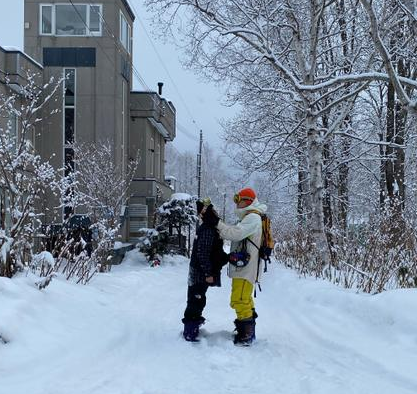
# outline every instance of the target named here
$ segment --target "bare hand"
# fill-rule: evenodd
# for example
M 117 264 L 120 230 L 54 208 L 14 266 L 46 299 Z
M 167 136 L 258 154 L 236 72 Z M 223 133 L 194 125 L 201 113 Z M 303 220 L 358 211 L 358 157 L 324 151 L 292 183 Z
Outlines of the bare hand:
M 214 283 L 214 279 L 213 276 L 209 276 L 211 277 L 206 277 L 206 282 L 210 284 Z

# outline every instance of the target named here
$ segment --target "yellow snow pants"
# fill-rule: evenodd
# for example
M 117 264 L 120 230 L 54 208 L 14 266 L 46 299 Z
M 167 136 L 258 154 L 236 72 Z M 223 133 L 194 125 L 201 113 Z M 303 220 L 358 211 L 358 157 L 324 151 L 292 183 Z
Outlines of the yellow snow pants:
M 254 303 L 252 295 L 253 289 L 252 283 L 244 279 L 240 278 L 232 278 L 232 288 L 230 306 L 236 311 L 237 319 L 240 320 L 251 318 L 253 315 Z

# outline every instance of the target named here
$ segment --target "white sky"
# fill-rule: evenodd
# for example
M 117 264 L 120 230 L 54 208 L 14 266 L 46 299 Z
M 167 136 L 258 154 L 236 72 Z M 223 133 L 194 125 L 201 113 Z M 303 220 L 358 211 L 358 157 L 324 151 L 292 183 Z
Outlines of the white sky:
M 177 129 L 177 137 L 173 144 L 180 151 L 191 150 L 196 151 L 198 147 L 199 128 L 203 129 L 204 137 L 213 146 L 221 147 L 219 119 L 233 116 L 235 110 L 220 105 L 221 93 L 213 84 L 201 82 L 192 72 L 183 69 L 179 60 L 181 54 L 169 45 L 165 45 L 153 38 L 150 21 L 150 15 L 145 12 L 142 0 L 128 0 L 138 13 L 134 29 L 134 46 L 133 50 L 135 67 L 150 89 L 157 91 L 157 82 L 164 82 L 163 95 L 166 99 L 172 101 L 177 111 L 177 121 L 180 125 Z M 0 0 L 1 9 L 0 16 L 0 46 L 15 46 L 23 49 L 23 6 L 24 0 Z M 147 35 L 151 37 L 164 64 L 175 84 L 176 88 L 167 74 Z M 134 82 L 134 89 L 144 90 L 135 77 Z M 191 134 L 195 135 L 195 138 L 190 138 L 180 129 L 185 129 Z M 143 29 L 141 21 L 145 27 L 148 34 Z

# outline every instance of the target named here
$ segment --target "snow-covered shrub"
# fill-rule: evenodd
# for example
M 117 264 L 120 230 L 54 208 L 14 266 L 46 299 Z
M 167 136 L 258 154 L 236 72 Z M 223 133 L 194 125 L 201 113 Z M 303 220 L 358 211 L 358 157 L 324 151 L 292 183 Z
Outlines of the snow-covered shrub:
M 123 208 L 126 204 L 128 191 L 138 163 L 137 158 L 133 160 L 124 168 L 120 165 L 114 163 L 113 154 L 113 148 L 110 142 L 103 141 L 98 143 L 84 144 L 78 143 L 74 145 L 75 157 L 75 162 L 77 170 L 75 174 L 76 186 L 72 192 L 78 201 L 82 204 L 82 208 L 91 221 L 90 229 L 93 235 L 93 244 L 91 260 L 97 264 L 99 270 L 107 270 L 109 266 L 108 262 L 121 225 L 120 216 Z
M 30 269 L 35 273 L 39 273 L 40 276 L 44 277 L 50 275 L 54 269 L 55 264 L 55 260 L 53 256 L 49 251 L 43 251 L 34 255 L 30 264 Z
M 168 229 L 170 235 L 176 235 L 178 242 L 178 247 L 184 252 L 186 252 L 186 246 L 182 240 L 184 236 L 183 232 L 191 226 L 196 223 L 197 219 L 195 207 L 196 198 L 186 193 L 176 193 L 171 196 L 171 199 L 160 206 L 157 211 L 157 222 L 159 227 L 166 228 Z
M 69 279 L 73 277 L 80 283 L 87 283 L 96 272 L 110 270 L 112 254 L 119 232 L 121 224 L 121 213 L 126 203 L 128 190 L 137 165 L 137 159 L 132 161 L 124 168 L 114 163 L 112 145 L 108 142 L 103 141 L 96 143 L 75 143 L 73 147 L 75 155 L 75 169 L 68 176 L 61 179 L 60 191 L 61 203 L 70 212 L 64 225 L 56 248 L 60 267 Z M 82 218 L 82 225 L 70 225 L 78 217 Z
M 405 287 L 417 287 L 417 227 L 409 221 L 403 219 L 396 230 L 391 217 L 383 216 L 377 216 L 369 223 L 351 226 L 347 234 L 332 233 L 331 264 L 327 265 L 320 264 L 316 248 L 311 236 L 305 231 L 300 230 L 287 233 L 275 247 L 275 254 L 277 259 L 288 267 L 295 269 L 301 274 L 323 278 L 347 288 L 353 288 L 370 293 L 377 293 L 389 289 Z
M 100 267 L 96 260 L 92 258 L 91 236 L 90 225 L 90 221 L 84 216 L 70 215 L 65 222 L 56 236 L 52 253 L 56 259 L 56 263 L 54 267 L 54 272 L 58 272 L 64 274 L 67 280 L 73 279 L 78 283 L 86 284 L 93 276 Z
M 138 240 L 137 247 L 147 258 L 149 262 L 154 261 L 157 257 L 160 261 L 160 258 L 169 251 L 168 246 L 168 233 L 166 229 L 160 227 L 157 229 L 147 228 L 143 228 L 139 230 L 140 236 Z

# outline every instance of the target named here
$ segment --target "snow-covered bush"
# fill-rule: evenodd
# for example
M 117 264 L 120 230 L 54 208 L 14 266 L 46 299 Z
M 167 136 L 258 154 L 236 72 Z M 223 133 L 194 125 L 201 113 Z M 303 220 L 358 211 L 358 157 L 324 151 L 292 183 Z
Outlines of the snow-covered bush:
M 44 162 L 34 149 L 35 127 L 42 119 L 42 111 L 46 104 L 54 98 L 60 86 L 60 81 L 56 82 L 52 79 L 41 88 L 37 84 L 38 79 L 37 75 L 27 74 L 27 84 L 23 86 L 19 94 L 10 89 L 7 95 L 0 95 L 0 116 L 9 120 L 4 128 L 0 127 L 0 196 L 2 200 L 2 207 L 6 206 L 0 217 L 0 276 L 12 277 L 16 271 L 28 266 L 31 261 L 35 234 L 40 224 L 39 218 L 42 213 L 37 208 L 37 203 L 46 191 L 54 184 L 55 176 L 55 170 L 48 162 Z M 15 119 L 15 126 L 11 125 Z
M 39 273 L 40 276 L 47 276 L 51 274 L 54 269 L 55 264 L 55 260 L 53 256 L 49 251 L 43 251 L 34 255 L 30 264 L 30 269 L 35 273 Z
M 302 275 L 309 275 L 325 279 L 348 288 L 353 288 L 370 293 L 376 293 L 390 289 L 408 287 L 417 287 L 417 228 L 413 223 L 404 220 L 398 227 L 399 231 L 394 231 L 391 218 L 383 216 L 377 216 L 369 223 L 351 226 L 347 235 L 331 233 L 333 241 L 331 253 L 332 261 L 329 265 L 321 265 L 316 246 L 307 232 L 301 230 L 288 232 L 275 247 L 275 255 L 277 259 L 288 267 L 295 269 Z
M 53 256 L 49 251 L 43 251 L 34 255 L 31 262 L 29 266 L 33 273 L 38 274 L 42 279 L 34 284 L 41 290 L 47 287 L 55 276 L 55 268 L 56 262 Z
M 81 208 L 91 221 L 90 229 L 93 235 L 93 247 L 91 259 L 98 264 L 100 270 L 107 270 L 109 255 L 113 249 L 121 225 L 120 216 L 123 208 L 126 204 L 129 188 L 138 163 L 137 158 L 128 163 L 126 167 L 114 163 L 113 154 L 113 148 L 110 142 L 104 141 L 98 143 L 82 144 L 78 143 L 74 145 L 76 171 L 75 175 L 76 185 L 73 189 L 74 197 L 82 204 Z
M 137 247 L 147 258 L 148 261 L 151 262 L 157 258 L 159 259 L 165 254 L 169 251 L 168 246 L 168 234 L 167 230 L 160 226 L 158 229 L 147 228 L 143 228 L 139 230 L 140 236 L 138 240 Z
M 114 163 L 111 143 L 103 142 L 85 144 L 77 143 L 73 145 L 75 156 L 74 162 L 76 170 L 72 170 L 69 175 L 61 179 L 59 188 L 62 206 L 67 208 L 68 214 L 56 246 L 58 264 L 68 279 L 74 277 L 80 283 L 87 283 L 96 272 L 110 270 L 110 262 L 115 244 L 121 225 L 121 215 L 127 200 L 127 193 L 137 165 L 137 159 L 130 162 L 127 166 L 123 167 Z M 71 224 L 79 217 L 82 223 Z
M 186 193 L 176 193 L 171 196 L 170 200 L 160 206 L 157 211 L 157 222 L 159 227 L 166 228 L 168 229 L 170 235 L 176 235 L 178 239 L 178 247 L 185 252 L 186 250 L 186 246 L 182 240 L 184 235 L 183 232 L 187 229 L 189 230 L 192 225 L 196 223 L 197 219 L 195 207 L 196 198 Z

